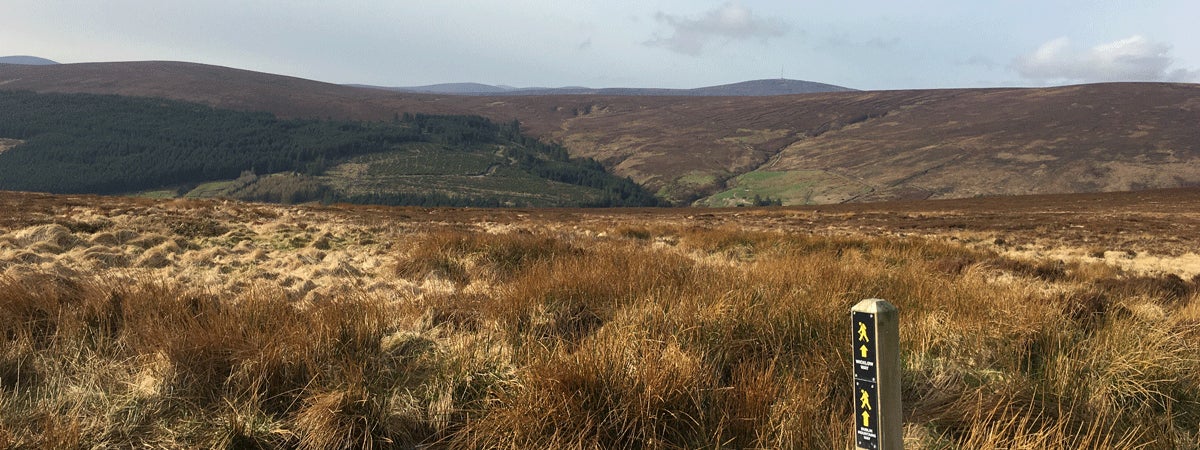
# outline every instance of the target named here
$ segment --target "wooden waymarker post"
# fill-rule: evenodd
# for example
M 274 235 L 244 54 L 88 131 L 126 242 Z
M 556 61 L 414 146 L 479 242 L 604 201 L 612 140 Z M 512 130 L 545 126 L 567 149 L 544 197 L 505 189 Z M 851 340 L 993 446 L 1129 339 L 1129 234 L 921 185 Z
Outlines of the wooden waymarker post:
M 855 448 L 869 450 L 903 449 L 903 437 L 900 383 L 898 309 L 888 302 L 880 299 L 866 299 L 851 308 L 852 342 L 854 369 L 854 396 Z

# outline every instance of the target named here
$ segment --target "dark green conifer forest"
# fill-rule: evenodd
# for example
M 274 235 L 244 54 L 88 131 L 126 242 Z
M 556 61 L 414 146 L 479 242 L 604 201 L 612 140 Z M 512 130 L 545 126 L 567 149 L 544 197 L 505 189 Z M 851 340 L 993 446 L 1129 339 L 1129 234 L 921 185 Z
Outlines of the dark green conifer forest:
M 632 181 L 609 174 L 596 160 L 571 158 L 563 147 L 522 135 L 518 122 L 499 124 L 478 116 L 447 116 L 404 113 L 387 122 L 281 119 L 268 113 L 225 110 L 186 102 L 109 95 L 0 92 L 0 138 L 19 139 L 22 143 L 0 154 L 0 190 L 12 190 L 69 193 L 119 194 L 191 185 L 217 180 L 233 180 L 244 174 L 296 173 L 314 176 L 351 157 L 389 151 L 408 143 L 433 143 L 451 151 L 481 151 L 501 154 L 516 169 L 546 180 L 595 189 L 604 193 L 602 199 L 575 206 L 657 206 L 657 199 Z M 322 190 L 322 200 L 329 201 L 436 206 L 499 206 L 497 199 L 441 192 L 363 195 L 343 195 Z

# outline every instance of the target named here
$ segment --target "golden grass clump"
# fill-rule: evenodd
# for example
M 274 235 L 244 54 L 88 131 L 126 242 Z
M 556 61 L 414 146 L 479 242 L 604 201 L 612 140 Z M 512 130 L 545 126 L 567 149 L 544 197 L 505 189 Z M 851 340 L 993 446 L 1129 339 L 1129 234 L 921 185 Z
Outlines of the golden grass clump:
M 714 227 L 672 224 L 621 224 L 602 234 L 549 224 L 494 233 L 462 225 L 434 225 L 372 236 L 387 251 L 379 273 L 359 266 L 344 248 L 361 229 L 311 230 L 312 242 L 269 250 L 299 274 L 335 270 L 345 286 L 303 299 L 293 293 L 300 278 L 255 275 L 275 261 L 262 257 L 222 274 L 246 285 L 235 291 L 170 271 L 187 260 L 173 255 L 221 242 L 235 226 L 212 219 L 168 222 L 181 242 L 165 238 L 143 243 L 163 255 L 144 268 L 85 274 L 38 263 L 11 262 L 0 278 L 0 445 L 13 447 L 312 448 L 561 448 L 847 448 L 852 440 L 848 307 L 862 298 L 885 298 L 900 307 L 905 436 L 908 448 L 1196 448 L 1200 435 L 1200 296 L 1196 280 L 1167 275 L 1131 275 L 1095 263 L 1013 259 L 985 250 L 932 239 L 755 231 L 732 223 Z M 82 241 L 66 226 L 45 226 L 6 240 L 12 253 L 40 244 L 59 252 Z M 369 289 L 380 278 L 407 289 Z M 95 240 L 118 240 L 113 225 L 103 232 Z M 233 251 L 214 247 L 209 261 Z

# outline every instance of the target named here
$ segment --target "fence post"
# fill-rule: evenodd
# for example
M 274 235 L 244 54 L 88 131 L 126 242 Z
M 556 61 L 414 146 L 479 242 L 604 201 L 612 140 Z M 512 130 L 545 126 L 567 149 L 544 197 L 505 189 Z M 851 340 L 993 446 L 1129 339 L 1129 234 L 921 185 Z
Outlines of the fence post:
M 851 308 L 854 373 L 854 437 L 856 449 L 873 450 L 903 449 L 903 432 L 900 377 L 898 311 L 896 307 L 885 300 L 866 298 Z

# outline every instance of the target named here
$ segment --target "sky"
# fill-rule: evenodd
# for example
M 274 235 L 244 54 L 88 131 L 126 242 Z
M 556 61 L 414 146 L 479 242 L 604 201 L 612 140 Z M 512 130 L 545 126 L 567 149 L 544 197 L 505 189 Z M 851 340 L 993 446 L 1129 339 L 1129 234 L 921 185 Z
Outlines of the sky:
M 1142 1 L 1010 0 L 875 0 L 814 2 L 799 0 L 494 0 L 3 0 L 0 4 L 0 55 L 33 55 L 64 63 L 149 60 L 200 62 L 337 83 L 408 86 L 453 82 L 474 82 L 522 87 L 560 87 L 564 86 L 694 88 L 764 78 L 802 79 L 867 90 L 1058 85 L 1110 81 L 1165 81 L 1200 82 L 1200 40 L 1194 30 L 1200 7 L 1196 0 Z

